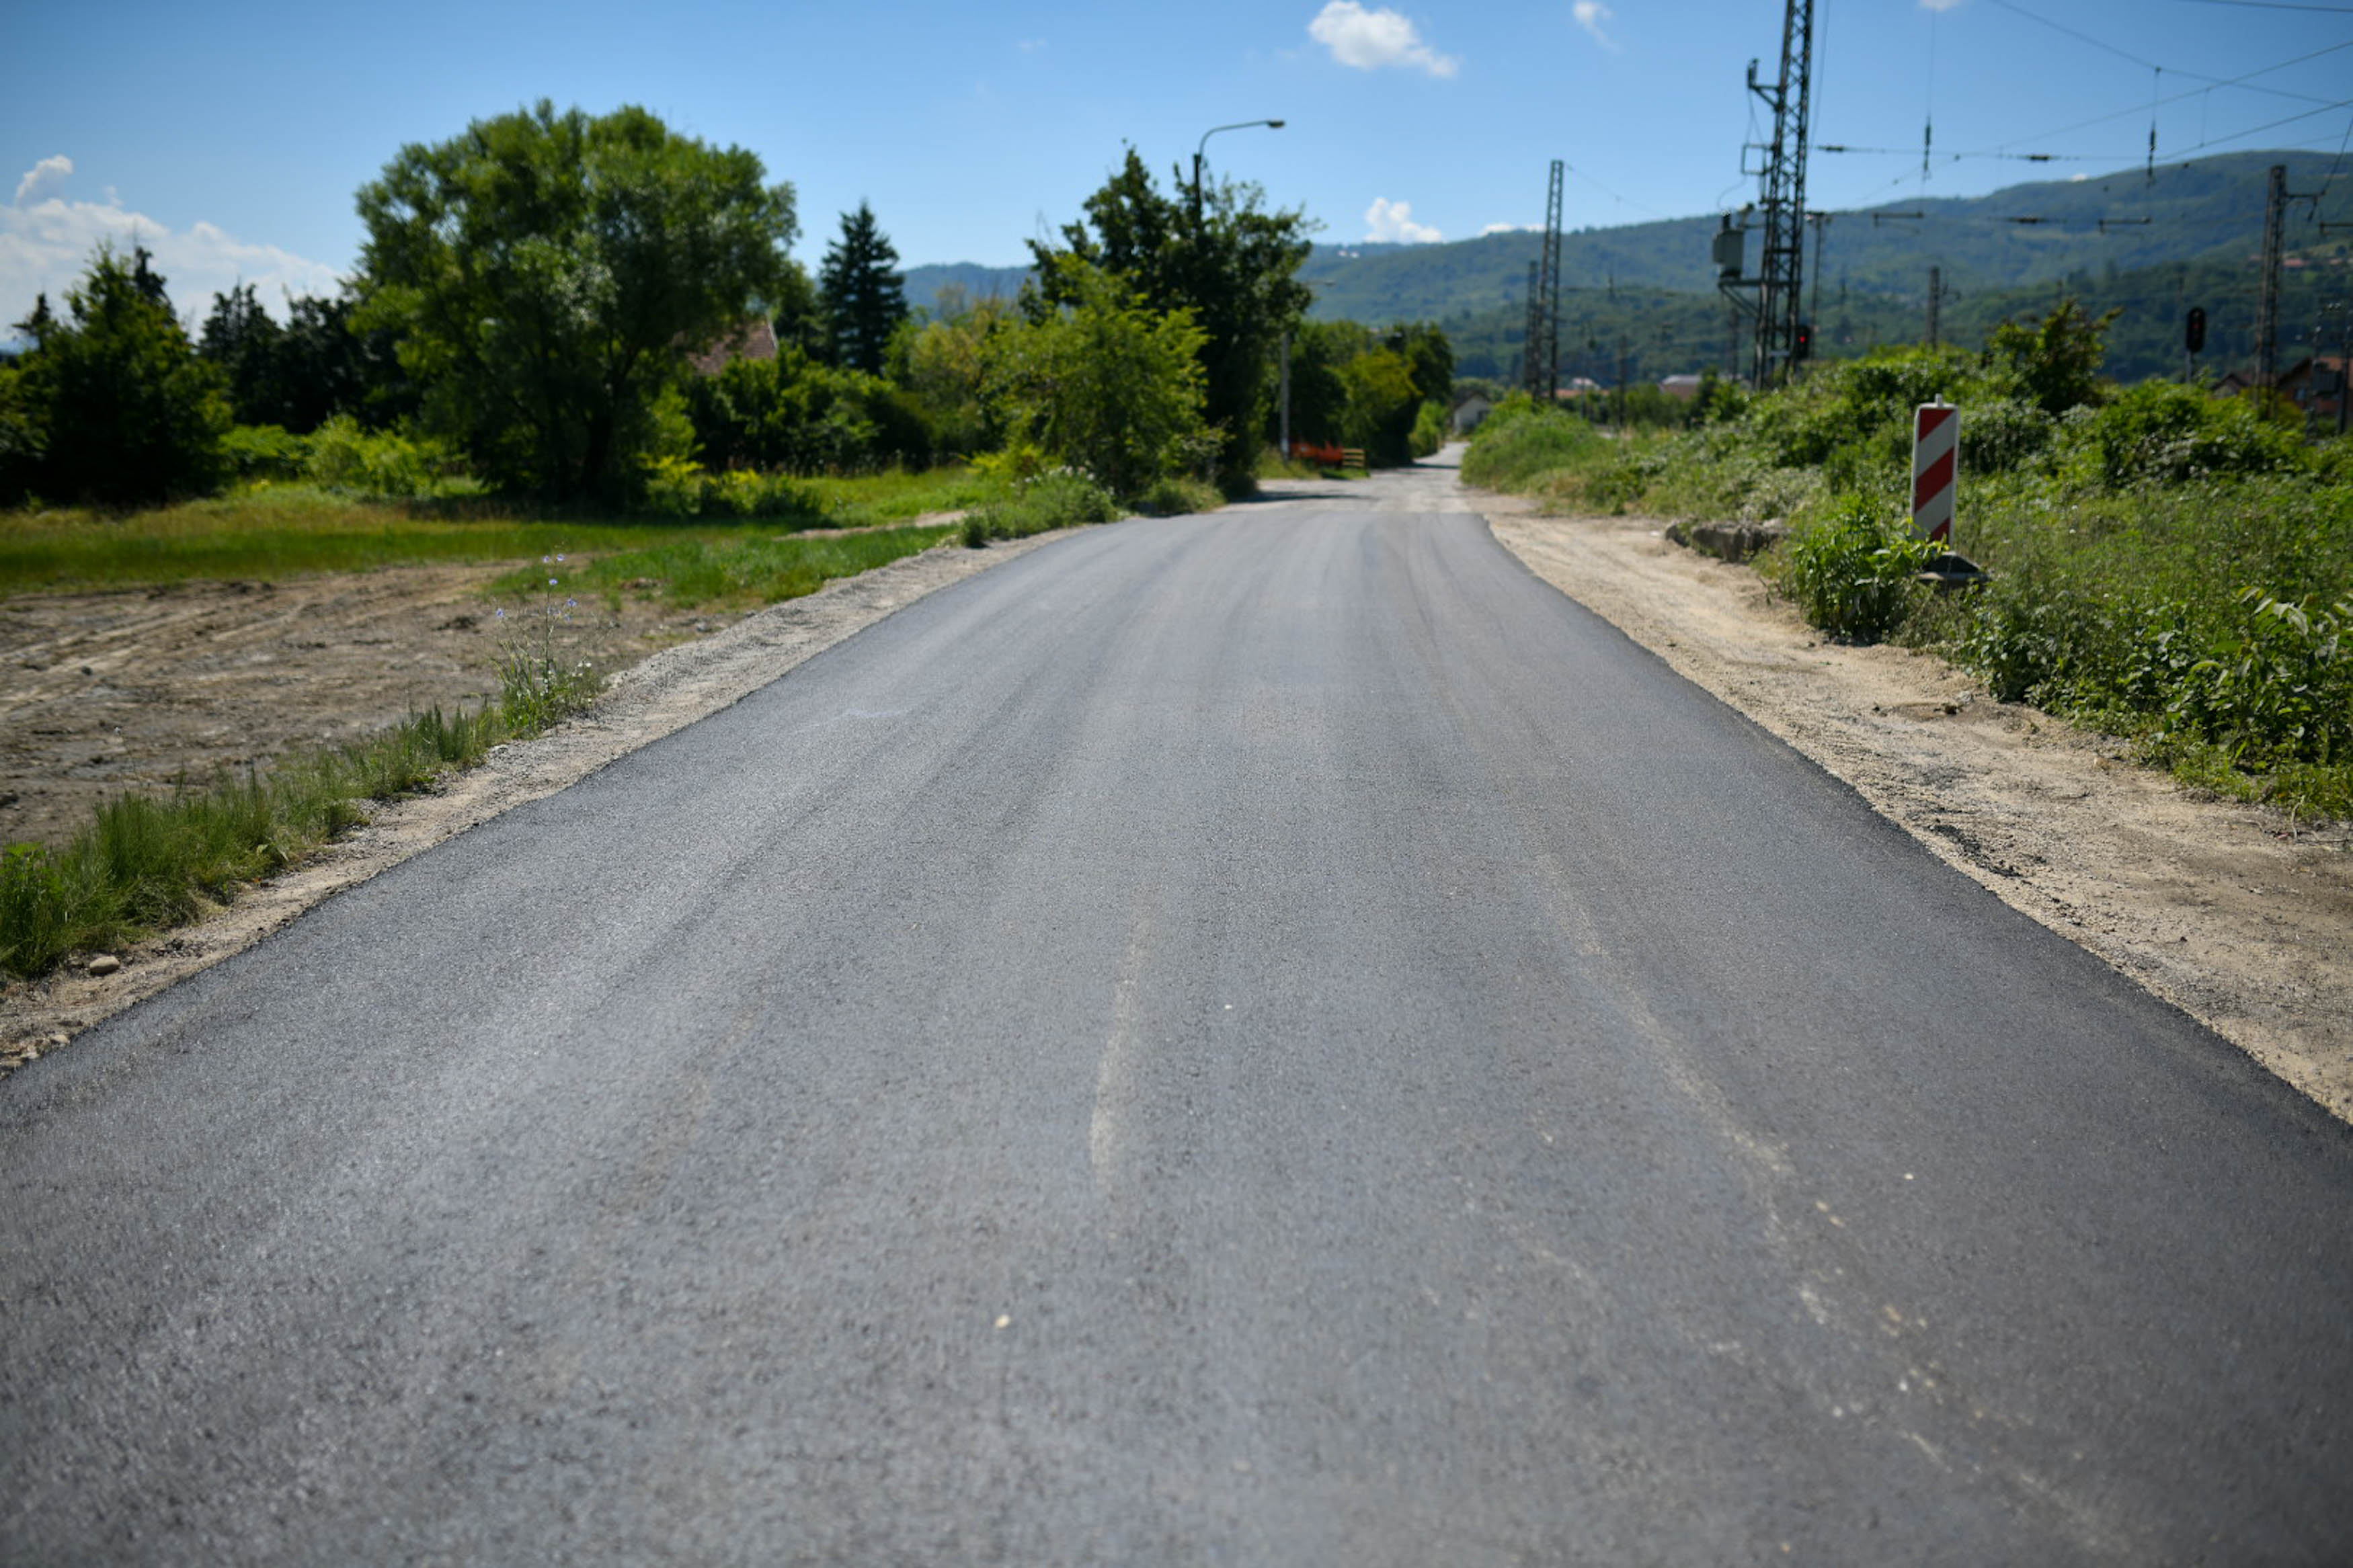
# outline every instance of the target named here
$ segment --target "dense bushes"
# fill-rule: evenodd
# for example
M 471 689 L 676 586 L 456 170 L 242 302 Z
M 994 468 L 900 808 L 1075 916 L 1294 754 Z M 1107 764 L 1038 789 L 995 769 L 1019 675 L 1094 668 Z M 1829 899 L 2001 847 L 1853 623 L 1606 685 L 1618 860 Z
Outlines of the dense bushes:
M 895 465 L 922 466 L 933 457 L 930 425 L 909 394 L 878 376 L 818 363 L 797 347 L 787 345 L 773 359 L 735 358 L 714 374 L 690 379 L 681 394 L 700 460 L 712 468 L 750 468 L 795 474 L 871 472 Z
M 1601 440 L 1577 419 L 1508 403 L 1475 439 L 1463 472 L 1472 482 L 1536 493 L 1561 509 L 1637 510 L 1681 519 L 1787 519 L 1793 537 L 1770 573 L 1812 623 L 1837 636 L 1934 646 L 1984 677 L 1994 694 L 2085 718 L 2134 739 L 2147 756 L 2211 785 L 2353 816 L 2353 453 L 2342 440 L 2309 447 L 2261 402 L 2161 383 L 2118 391 L 2095 381 L 2100 323 L 2064 304 L 2037 326 L 1999 329 L 1982 356 L 1945 349 L 1898 348 L 1818 370 L 1802 384 L 1755 398 L 1734 418 L 1672 437 Z M 1962 491 L 1955 541 L 1992 579 L 1959 595 L 1930 596 L 1912 581 L 1926 550 L 1911 540 L 1906 518 L 1911 410 L 1941 395 L 1962 406 Z
M 1936 548 L 1914 538 L 1906 528 L 1892 521 L 1885 510 L 1861 498 L 1851 497 L 1801 536 L 1791 549 L 1782 584 L 1811 623 L 1836 636 L 1868 641 L 1878 640 L 1902 623 L 1921 589 L 1917 577 Z
M 1009 499 L 969 510 L 961 529 L 965 545 L 979 549 L 991 541 L 1022 538 L 1060 528 L 1108 522 L 1123 515 L 1119 503 L 1110 492 L 1082 475 L 1064 470 L 1043 474 L 1020 482 Z

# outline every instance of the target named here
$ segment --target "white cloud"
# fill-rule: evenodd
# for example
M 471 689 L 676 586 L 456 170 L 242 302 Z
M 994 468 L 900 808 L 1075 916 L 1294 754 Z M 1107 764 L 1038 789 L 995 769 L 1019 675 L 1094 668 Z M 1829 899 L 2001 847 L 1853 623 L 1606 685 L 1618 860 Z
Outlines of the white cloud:
M 282 312 L 282 294 L 332 294 L 340 284 L 334 269 L 279 247 L 238 239 L 206 221 L 180 231 L 119 205 L 51 198 L 0 208 L 0 324 L 29 315 L 36 295 L 46 292 L 59 309 L 64 292 L 79 279 L 97 244 L 110 240 L 121 252 L 141 244 L 153 255 L 155 269 L 164 277 L 174 308 L 185 318 L 202 318 L 214 296 L 240 282 L 254 284 L 260 302 Z
M 1356 0 L 1330 0 L 1307 26 L 1312 38 L 1326 47 L 1337 62 L 1367 71 L 1389 66 L 1417 68 L 1442 79 L 1455 75 L 1460 64 L 1456 58 L 1436 53 L 1419 37 L 1414 24 L 1400 13 L 1386 8 L 1368 10 Z
M 1922 8 L 1936 12 L 1942 12 L 1955 8 L 1961 4 L 1961 0 L 1919 0 L 1919 4 Z
M 1043 38 L 1026 38 L 1018 41 L 1017 46 L 1019 51 L 1026 54 L 1038 52 L 1047 47 L 1047 41 Z
M 28 201 L 37 200 L 57 191 L 73 172 L 74 164 L 69 157 L 60 154 L 41 160 L 22 177 L 15 194 L 15 205 L 21 206 Z
M 1540 226 L 1504 222 L 1488 224 L 1481 229 L 1482 236 L 1490 236 L 1501 233 L 1525 232 L 1533 232 L 1538 229 Z
M 1376 199 L 1366 212 L 1367 241 L 1413 244 L 1435 242 L 1443 238 L 1441 233 L 1434 227 L 1418 223 L 1412 219 L 1410 203 L 1401 201 L 1393 203 L 1385 197 Z
M 1611 7 L 1599 0 L 1574 0 L 1571 8 L 1574 22 L 1605 47 L 1614 50 L 1619 47 L 1603 30 L 1603 24 L 1613 20 L 1615 14 Z

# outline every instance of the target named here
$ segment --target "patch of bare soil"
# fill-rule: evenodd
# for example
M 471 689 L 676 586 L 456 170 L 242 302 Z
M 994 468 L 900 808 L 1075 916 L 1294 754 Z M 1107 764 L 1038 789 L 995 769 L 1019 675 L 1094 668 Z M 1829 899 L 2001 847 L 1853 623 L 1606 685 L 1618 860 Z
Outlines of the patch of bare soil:
M 500 642 L 524 607 L 511 604 L 506 624 L 481 590 L 507 566 L 429 566 L 264 583 L 202 583 L 132 592 L 25 595 L 0 602 L 0 843 L 64 840 L 87 822 L 92 806 L 110 795 L 168 792 L 180 775 L 200 784 L 218 771 L 266 765 L 289 750 L 358 739 L 397 722 L 412 709 L 476 707 L 496 691 Z M 557 645 L 566 660 L 587 657 L 610 672 L 737 617 L 682 615 L 625 597 L 618 614 L 585 603 L 558 626 Z
M 1655 520 L 1537 517 L 1526 500 L 1466 491 L 1498 539 L 1539 574 L 1846 782 L 1936 853 L 2011 904 L 2195 1016 L 2340 1118 L 2353 1121 L 2353 834 L 2341 825 L 2317 831 L 2274 810 L 2190 795 L 2164 775 L 2132 765 L 2118 744 L 2022 706 L 1992 701 L 1945 660 L 1898 647 L 1829 645 L 1752 573 L 1666 543 Z
M 494 689 L 500 630 L 479 589 L 501 568 L 417 568 L 264 584 L 203 584 L 151 595 L 47 595 L 0 603 L 0 668 L 11 671 L 0 701 L 0 794 L 14 793 L 0 826 L 8 839 L 69 834 L 102 793 L 168 787 L 173 777 L 265 761 L 300 743 L 361 736 L 431 704 L 477 703 Z M 678 615 L 625 602 L 618 616 L 581 606 L 557 646 L 617 675 L 592 711 L 532 741 L 496 747 L 481 767 L 446 780 L 438 792 L 381 806 L 371 822 L 303 865 L 262 882 L 211 918 L 116 955 L 123 967 L 102 975 L 70 970 L 0 992 L 0 1073 L 66 1043 L 75 1033 L 249 945 L 324 899 L 509 809 L 554 793 L 627 753 L 729 705 L 913 600 L 1062 536 L 1052 532 L 972 552 L 951 542 L 783 604 L 744 615 Z

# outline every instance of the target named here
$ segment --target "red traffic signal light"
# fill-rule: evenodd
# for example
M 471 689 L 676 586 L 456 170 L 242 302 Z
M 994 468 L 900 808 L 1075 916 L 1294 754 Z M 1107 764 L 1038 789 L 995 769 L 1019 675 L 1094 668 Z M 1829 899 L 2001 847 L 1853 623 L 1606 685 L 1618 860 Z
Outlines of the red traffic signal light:
M 1801 362 L 1811 359 L 1813 331 L 1810 323 L 1801 322 L 1797 325 L 1792 343 L 1791 355 L 1792 362 Z
M 2189 310 L 2186 321 L 2185 343 L 2187 353 L 2195 354 L 2202 351 L 2206 336 L 2207 319 L 2206 312 L 2202 308 L 2193 308 Z

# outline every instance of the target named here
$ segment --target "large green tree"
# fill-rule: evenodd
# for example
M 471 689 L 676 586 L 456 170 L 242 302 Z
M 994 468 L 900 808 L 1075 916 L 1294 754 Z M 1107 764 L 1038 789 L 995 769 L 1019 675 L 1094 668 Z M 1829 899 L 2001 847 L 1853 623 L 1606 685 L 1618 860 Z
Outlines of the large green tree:
M 211 489 L 221 476 L 220 441 L 232 421 L 221 373 L 197 357 L 143 248 L 124 257 L 102 242 L 79 283 L 66 294 L 67 311 L 59 316 L 40 298 L 31 317 L 17 326 L 35 344 L 19 367 L 12 395 L 11 444 L 37 492 L 57 499 L 88 499 L 112 505 L 150 503 Z
M 1009 436 L 1084 472 L 1118 498 L 1134 500 L 1156 481 L 1198 467 L 1208 447 L 1202 419 L 1201 335 L 1187 310 L 1155 310 L 1121 277 L 1066 255 L 1050 261 L 1054 295 L 1068 303 L 1039 306 L 1025 318 L 1004 321 L 983 342 L 987 384 Z
M 1083 204 L 1084 218 L 1064 226 L 1060 244 L 1030 241 L 1046 300 L 1064 303 L 1070 277 L 1050 264 L 1064 254 L 1123 277 L 1150 309 L 1187 311 L 1202 335 L 1198 354 L 1208 420 L 1218 428 L 1219 481 L 1230 489 L 1245 486 L 1253 471 L 1275 382 L 1277 356 L 1282 332 L 1301 321 L 1313 297 L 1294 275 L 1311 252 L 1310 223 L 1299 210 L 1266 211 L 1257 186 L 1224 182 L 1205 190 L 1198 215 L 1192 210 L 1189 187 L 1177 181 L 1181 195 L 1163 195 L 1132 148 L 1119 171 Z
M 583 495 L 616 500 L 635 484 L 637 458 L 655 437 L 655 397 L 681 374 L 684 355 L 710 342 L 787 286 L 786 249 L 797 231 L 792 187 L 767 184 L 756 155 L 675 134 L 647 110 L 629 106 L 598 118 L 542 101 L 535 109 L 476 121 L 457 138 L 406 147 L 357 197 L 368 237 L 362 252 L 356 325 L 396 331 L 401 362 L 423 388 L 427 419 L 465 441 L 479 470 L 495 481 L 563 499 Z
M 828 247 L 819 271 L 820 300 L 832 359 L 837 364 L 871 375 L 882 374 L 892 333 L 909 314 L 903 292 L 903 275 L 894 269 L 898 253 L 879 227 L 870 205 L 863 201 L 854 212 L 843 214 L 841 237 Z

